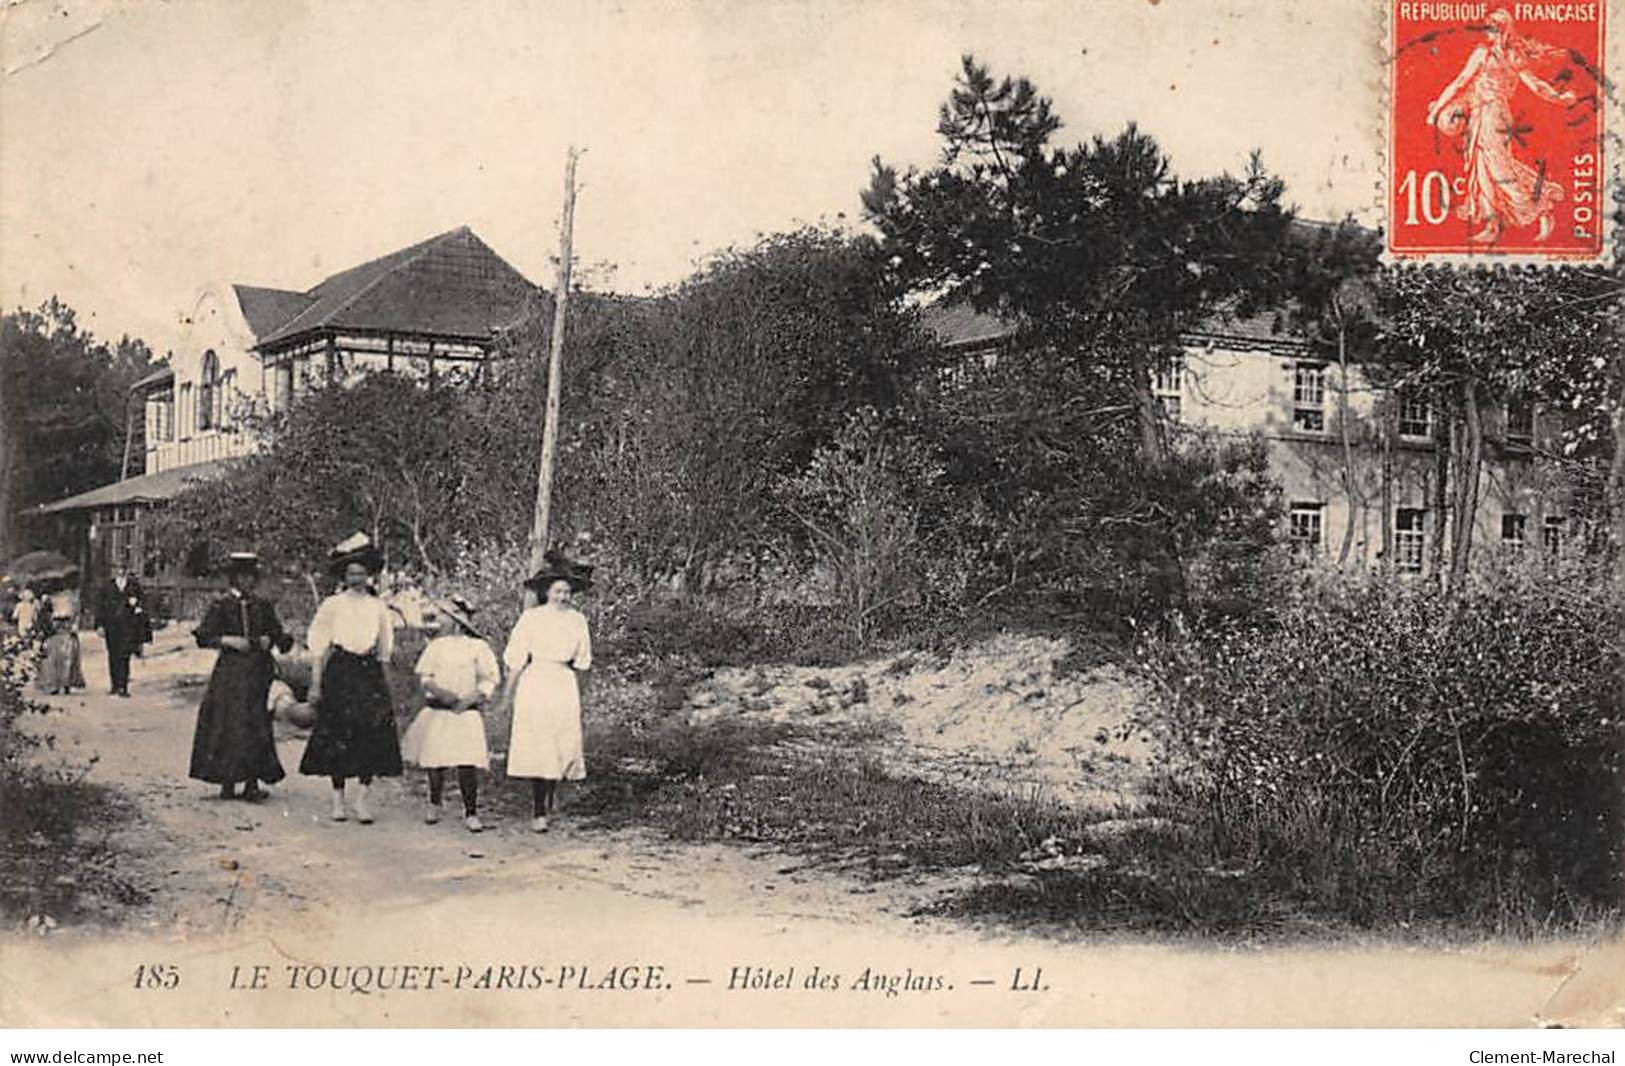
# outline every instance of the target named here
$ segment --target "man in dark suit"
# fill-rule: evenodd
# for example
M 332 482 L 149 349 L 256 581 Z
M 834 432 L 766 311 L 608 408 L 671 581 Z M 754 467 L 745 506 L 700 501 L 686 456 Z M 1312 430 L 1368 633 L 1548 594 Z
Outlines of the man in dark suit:
M 105 587 L 98 602 L 97 625 L 104 633 L 108 653 L 111 688 L 114 696 L 129 697 L 129 666 L 131 655 L 139 653 L 140 646 L 151 639 L 150 623 L 145 608 L 144 593 L 138 581 L 122 566 L 115 566 L 112 581 Z

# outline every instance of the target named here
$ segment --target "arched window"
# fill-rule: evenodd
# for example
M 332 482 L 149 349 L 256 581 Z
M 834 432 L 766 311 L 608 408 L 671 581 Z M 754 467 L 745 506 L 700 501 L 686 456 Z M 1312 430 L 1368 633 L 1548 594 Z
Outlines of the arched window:
M 219 389 L 219 411 L 217 420 L 221 429 L 230 429 L 232 420 L 233 406 L 236 400 L 236 380 L 237 374 L 235 369 L 228 369 L 221 377 Z
M 219 375 L 219 362 L 214 350 L 209 350 L 204 353 L 197 397 L 196 414 L 196 427 L 200 432 L 213 428 L 218 422 L 218 412 L 217 408 L 219 391 L 217 379 Z

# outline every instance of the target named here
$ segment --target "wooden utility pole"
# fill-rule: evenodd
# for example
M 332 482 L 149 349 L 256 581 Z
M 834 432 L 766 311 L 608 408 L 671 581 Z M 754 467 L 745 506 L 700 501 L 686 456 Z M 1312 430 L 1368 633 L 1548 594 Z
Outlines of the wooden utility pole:
M 128 479 L 131 459 L 133 431 L 134 405 L 130 396 L 127 393 L 125 397 L 126 417 L 125 436 L 124 441 L 120 480 Z
M 543 564 L 543 558 L 548 548 L 551 511 L 551 498 L 561 385 L 561 368 L 566 308 L 571 281 L 573 215 L 576 191 L 575 172 L 579 152 L 572 146 L 568 151 L 565 179 L 565 196 L 561 228 L 560 249 L 547 376 L 547 392 L 542 449 L 538 473 L 536 498 L 530 542 L 530 571 L 534 574 Z

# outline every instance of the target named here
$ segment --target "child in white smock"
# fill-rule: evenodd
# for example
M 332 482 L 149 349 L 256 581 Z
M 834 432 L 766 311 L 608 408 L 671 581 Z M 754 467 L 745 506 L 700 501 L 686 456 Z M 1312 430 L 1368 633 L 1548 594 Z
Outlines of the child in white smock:
M 464 825 L 473 833 L 484 829 L 477 815 L 478 770 L 489 767 L 483 705 L 496 692 L 502 675 L 494 652 L 472 623 L 474 607 L 458 596 L 434 605 L 449 629 L 430 641 L 415 665 L 427 702 L 406 731 L 402 746 L 403 759 L 427 770 L 430 801 L 425 821 L 433 825 L 440 820 L 445 770 L 456 766 L 464 811 Z

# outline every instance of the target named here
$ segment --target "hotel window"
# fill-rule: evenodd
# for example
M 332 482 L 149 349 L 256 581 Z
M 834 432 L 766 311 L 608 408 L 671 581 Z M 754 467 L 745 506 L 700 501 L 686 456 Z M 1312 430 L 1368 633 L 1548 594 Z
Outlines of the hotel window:
M 196 409 L 196 426 L 199 431 L 207 431 L 217 424 L 218 381 L 219 369 L 218 359 L 213 349 L 205 352 L 203 357 Z
M 285 359 L 274 366 L 273 373 L 274 406 L 277 411 L 285 411 L 291 405 L 294 393 L 294 370 L 291 360 Z
M 1425 393 L 1414 390 L 1402 390 L 1399 395 L 1399 406 L 1398 429 L 1402 437 L 1425 439 L 1431 439 L 1433 435 L 1432 425 L 1433 421 L 1432 408 Z
M 1507 443 L 1529 445 L 1533 443 L 1534 435 L 1534 411 L 1532 405 L 1522 401 L 1515 401 L 1507 405 L 1506 412 L 1506 425 L 1505 436 Z
M 1547 554 L 1555 557 L 1560 554 L 1562 544 L 1564 527 L 1564 519 L 1560 516 L 1546 516 L 1543 521 L 1542 528 L 1542 545 Z
M 1182 386 L 1186 369 L 1183 353 L 1174 357 L 1167 366 L 1155 372 L 1152 380 L 1153 390 L 1159 407 L 1166 419 L 1171 422 L 1179 422 L 1182 414 Z
M 1397 511 L 1395 533 L 1396 568 L 1403 573 L 1421 573 L 1423 569 L 1423 559 L 1426 540 L 1425 527 L 1425 511 L 1421 509 L 1401 508 Z
M 173 440 L 173 392 L 167 392 L 162 394 L 149 396 L 147 404 L 149 418 L 147 447 L 156 447 L 157 442 Z
M 1299 362 L 1294 366 L 1294 429 L 1312 432 L 1325 432 L 1325 367 L 1321 364 Z
M 334 348 L 326 351 L 323 356 L 325 371 L 325 384 L 345 384 L 352 383 L 357 372 L 358 362 L 355 353 L 347 349 Z
M 1504 545 L 1514 549 L 1521 549 L 1525 546 L 1526 523 L 1526 516 L 1515 513 L 1505 513 L 1502 517 L 1501 539 Z
M 102 509 L 98 515 L 100 527 L 98 533 L 106 547 L 108 563 L 113 566 L 122 566 L 132 570 L 140 570 L 142 562 L 136 523 L 136 508 L 132 505 L 119 505 Z
M 1317 551 L 1322 543 L 1323 507 L 1322 503 L 1294 502 L 1289 510 L 1289 539 L 1294 546 L 1312 553 Z
M 194 541 L 187 550 L 184 562 L 184 568 L 187 575 L 193 577 L 207 577 L 212 573 L 209 545 L 207 541 Z
M 237 398 L 236 380 L 237 376 L 235 369 L 229 369 L 222 375 L 219 386 L 218 409 L 217 423 L 221 429 L 229 429 L 231 425 L 234 406 Z
M 179 406 L 177 414 L 177 423 L 182 425 L 186 422 L 188 415 L 193 409 L 193 385 L 190 381 L 180 386 L 179 397 Z

